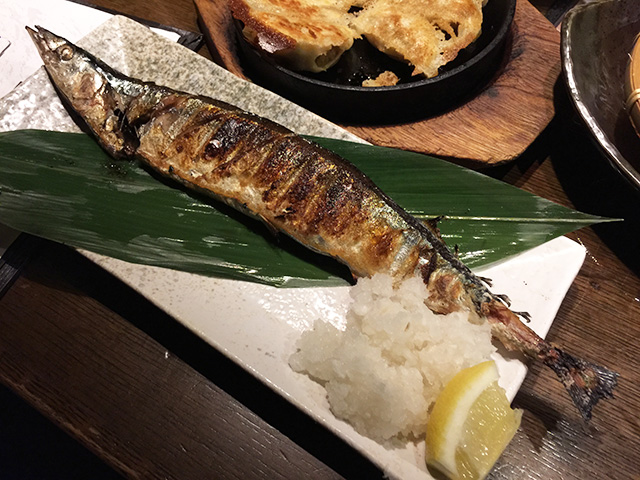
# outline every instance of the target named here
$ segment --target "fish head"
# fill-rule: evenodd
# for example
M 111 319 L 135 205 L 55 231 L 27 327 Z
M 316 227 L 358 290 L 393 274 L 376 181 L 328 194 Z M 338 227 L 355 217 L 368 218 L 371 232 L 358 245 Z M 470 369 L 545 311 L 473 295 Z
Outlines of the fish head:
M 85 51 L 62 37 L 56 35 L 40 26 L 35 26 L 36 30 L 26 27 L 42 59 L 48 73 L 57 89 L 68 99 L 82 100 L 83 96 L 87 99 L 94 98 L 96 93 L 105 84 L 105 78 L 96 69 L 95 60 Z
M 124 109 L 124 97 L 116 92 L 114 86 L 119 80 L 115 71 L 81 48 L 37 25 L 34 29 L 26 27 L 42 59 L 47 72 L 58 92 L 67 105 L 79 116 L 107 150 L 114 155 L 124 150 L 125 140 L 125 133 L 116 127 L 121 124 L 120 112 Z

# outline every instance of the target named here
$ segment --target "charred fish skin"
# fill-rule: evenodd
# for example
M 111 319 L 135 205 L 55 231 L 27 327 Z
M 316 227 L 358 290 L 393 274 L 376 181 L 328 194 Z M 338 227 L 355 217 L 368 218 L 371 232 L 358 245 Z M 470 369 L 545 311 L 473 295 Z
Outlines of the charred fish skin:
M 348 161 L 272 122 L 220 101 L 179 91 L 130 78 L 114 70 L 82 49 L 40 27 L 36 31 L 27 27 L 57 90 L 86 123 L 101 145 L 115 157 L 136 157 L 155 170 L 189 187 L 205 193 L 263 221 L 274 230 L 285 233 L 311 249 L 333 257 L 346 264 L 356 277 L 386 272 L 398 280 L 417 274 L 423 278 L 429 292 L 425 302 L 436 313 L 446 313 L 467 308 L 481 320 L 490 322 L 494 336 L 509 349 L 518 351 L 549 366 L 566 387 L 583 417 L 588 420 L 594 405 L 602 398 L 610 397 L 617 382 L 617 373 L 572 356 L 542 339 L 505 305 L 503 296 L 492 294 L 483 280 L 474 275 L 443 242 L 435 226 L 422 222 L 407 213 Z
M 347 265 L 357 277 L 382 272 L 389 273 L 400 279 L 439 262 L 443 264 L 436 272 L 440 273 L 446 266 L 462 276 L 457 279 L 477 287 L 463 290 L 474 294 L 470 301 L 477 307 L 493 297 L 472 272 L 448 251 L 445 245 L 429 227 L 408 214 L 350 163 L 331 152 L 296 135 L 280 126 L 250 114 L 221 108 L 210 100 L 173 92 L 151 114 L 148 121 L 140 130 L 140 144 L 136 154 L 154 168 L 189 186 L 194 186 L 256 215 L 276 231 L 284 232 L 308 247 L 338 259 Z M 439 297 L 434 290 L 433 300 Z M 181 105 L 188 106 L 186 113 Z

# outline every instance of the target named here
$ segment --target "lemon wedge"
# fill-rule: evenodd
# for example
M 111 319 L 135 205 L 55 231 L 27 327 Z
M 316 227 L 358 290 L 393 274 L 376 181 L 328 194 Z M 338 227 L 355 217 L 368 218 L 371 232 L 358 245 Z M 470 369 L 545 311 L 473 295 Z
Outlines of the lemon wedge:
M 498 384 L 498 373 L 494 361 L 487 361 L 462 370 L 449 381 L 436 400 L 428 421 L 426 437 L 426 454 L 427 464 L 445 474 L 452 479 L 483 479 L 489 472 L 514 435 L 520 424 L 522 411 L 512 409 L 504 391 Z

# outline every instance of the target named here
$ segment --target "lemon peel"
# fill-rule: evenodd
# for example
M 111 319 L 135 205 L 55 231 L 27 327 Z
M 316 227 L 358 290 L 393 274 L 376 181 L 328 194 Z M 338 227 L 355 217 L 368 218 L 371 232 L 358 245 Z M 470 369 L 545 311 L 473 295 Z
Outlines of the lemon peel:
M 486 476 L 513 437 L 520 424 L 522 411 L 512 409 L 504 391 L 498 384 L 498 374 L 495 362 L 487 361 L 462 370 L 449 381 L 438 397 L 431 412 L 427 426 L 426 441 L 426 454 L 427 464 L 437 469 L 452 479 L 481 479 Z

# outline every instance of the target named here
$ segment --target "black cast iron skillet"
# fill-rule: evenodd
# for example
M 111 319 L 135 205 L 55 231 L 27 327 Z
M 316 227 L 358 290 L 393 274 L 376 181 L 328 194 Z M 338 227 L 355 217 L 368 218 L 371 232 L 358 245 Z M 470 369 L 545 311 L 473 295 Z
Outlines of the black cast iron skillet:
M 425 118 L 455 107 L 472 97 L 495 76 L 505 56 L 505 45 L 510 33 L 517 0 L 489 0 L 483 11 L 482 33 L 476 41 L 460 52 L 456 59 L 441 68 L 438 76 L 428 79 L 423 76 L 411 76 L 412 68 L 404 63 L 396 61 L 378 51 L 365 40 L 356 40 L 353 47 L 343 55 L 339 62 L 327 71 L 317 74 L 292 71 L 277 64 L 271 58 L 255 49 L 243 36 L 241 22 L 235 21 L 241 63 L 253 81 L 329 119 L 363 124 L 394 123 Z M 367 78 L 374 78 L 385 70 L 393 71 L 401 79 L 397 85 L 384 87 L 362 87 L 361 82 Z

